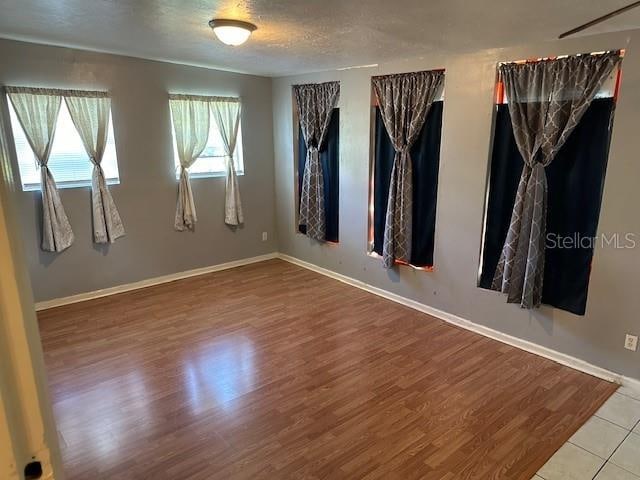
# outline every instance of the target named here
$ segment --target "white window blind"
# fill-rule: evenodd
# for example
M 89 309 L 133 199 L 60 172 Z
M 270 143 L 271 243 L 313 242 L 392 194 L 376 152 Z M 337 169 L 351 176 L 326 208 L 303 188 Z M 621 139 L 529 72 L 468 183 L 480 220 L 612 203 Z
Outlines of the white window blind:
M 86 152 L 81 139 L 74 126 L 65 102 L 62 100 L 57 122 L 53 143 L 48 166 L 59 188 L 68 188 L 90 186 L 93 166 Z M 12 128 L 23 190 L 40 190 L 40 169 L 35 157 L 10 101 L 8 101 Z M 108 184 L 119 184 L 119 177 L 112 121 L 110 116 L 108 137 L 104 156 L 101 164 Z
M 226 175 L 225 158 L 225 149 L 220 132 L 212 115 L 210 115 L 210 129 L 206 147 L 201 155 L 192 165 L 188 170 L 191 177 L 209 177 L 222 176 Z M 242 130 L 240 125 L 238 131 L 234 160 L 237 175 L 244 175 L 244 170 L 242 144 Z M 175 139 L 175 134 L 172 126 L 175 170 L 177 180 L 180 176 L 180 166 Z

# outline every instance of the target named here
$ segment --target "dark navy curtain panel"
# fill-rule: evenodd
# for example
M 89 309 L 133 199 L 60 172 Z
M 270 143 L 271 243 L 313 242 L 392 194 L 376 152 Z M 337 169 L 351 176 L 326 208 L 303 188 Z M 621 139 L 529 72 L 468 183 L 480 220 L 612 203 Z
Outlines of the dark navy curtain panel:
M 579 315 L 585 314 L 590 271 L 600 210 L 606 170 L 615 100 L 611 98 L 595 99 L 551 165 L 546 168 L 548 188 L 546 251 L 542 303 Z M 515 142 L 508 105 L 498 105 L 496 118 L 493 149 L 491 164 L 482 269 L 479 287 L 490 289 L 509 226 L 510 218 L 523 165 L 523 161 Z
M 432 267 L 434 262 L 434 248 L 437 192 L 443 105 L 442 100 L 433 103 L 420 134 L 411 149 L 413 176 L 413 216 L 411 264 L 420 267 Z M 382 255 L 387 203 L 395 151 L 382 120 L 379 108 L 376 108 L 375 131 L 374 197 L 374 250 L 377 254 Z
M 320 149 L 320 161 L 323 168 L 325 217 L 326 225 L 325 240 L 331 242 L 339 242 L 339 179 L 339 109 L 335 108 L 332 113 L 325 142 Z M 299 126 L 298 159 L 298 196 L 302 190 L 302 178 L 306 161 L 307 147 L 302 132 Z M 301 233 L 306 233 L 306 226 L 302 225 L 298 227 Z

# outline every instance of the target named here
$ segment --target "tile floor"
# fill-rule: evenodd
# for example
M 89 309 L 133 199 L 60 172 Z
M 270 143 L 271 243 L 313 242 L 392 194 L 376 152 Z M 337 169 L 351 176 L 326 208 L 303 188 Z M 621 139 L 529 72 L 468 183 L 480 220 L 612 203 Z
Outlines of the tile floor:
M 553 456 L 538 472 L 531 480 L 640 480 L 640 392 L 622 386 Z

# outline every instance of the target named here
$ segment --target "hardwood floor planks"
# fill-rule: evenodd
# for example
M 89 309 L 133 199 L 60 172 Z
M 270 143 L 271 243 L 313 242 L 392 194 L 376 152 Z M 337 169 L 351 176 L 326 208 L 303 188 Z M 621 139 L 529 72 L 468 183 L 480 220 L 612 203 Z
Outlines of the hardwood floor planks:
M 529 479 L 553 454 L 615 390 L 617 386 L 451 325 L 360 290 L 278 260 L 274 260 L 40 312 L 39 320 L 53 404 L 68 478 L 74 479 L 413 479 Z

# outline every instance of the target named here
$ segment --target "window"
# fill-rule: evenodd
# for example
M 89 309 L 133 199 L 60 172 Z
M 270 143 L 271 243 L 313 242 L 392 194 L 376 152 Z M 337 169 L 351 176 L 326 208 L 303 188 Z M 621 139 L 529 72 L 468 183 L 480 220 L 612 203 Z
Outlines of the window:
M 339 108 L 333 108 L 325 140 L 320 150 L 320 161 L 322 166 L 324 182 L 325 233 L 325 241 L 335 243 L 339 242 Z M 297 128 L 298 143 L 296 151 L 297 185 L 298 189 L 297 208 L 295 212 L 299 212 L 300 198 L 302 187 L 303 175 L 306 163 L 307 147 L 299 122 L 295 121 Z M 306 225 L 298 225 L 298 233 L 306 234 Z
M 411 256 L 409 266 L 421 270 L 432 270 L 434 262 L 435 227 L 441 133 L 444 103 L 444 87 L 436 94 L 436 99 L 428 111 L 422 130 L 411 148 L 413 180 L 413 194 Z M 387 207 L 395 153 L 394 147 L 384 124 L 375 93 L 372 88 L 372 122 L 371 153 L 369 227 L 369 241 L 368 246 L 369 254 L 382 257 L 384 240 Z
M 296 195 L 294 196 L 296 204 L 296 232 L 307 236 L 320 242 L 335 243 L 339 242 L 339 115 L 340 81 L 329 81 L 329 82 L 292 85 L 294 157 L 294 171 L 296 175 Z
M 61 104 L 48 166 L 59 188 L 68 188 L 90 186 L 92 176 L 93 166 L 86 152 L 81 139 L 73 123 L 64 99 Z M 40 190 L 40 169 L 20 123 L 10 101 L 8 101 L 11 122 L 22 186 L 24 191 Z M 103 159 L 101 164 L 108 184 L 119 184 L 119 177 L 112 121 L 110 116 L 107 143 Z
M 616 69 L 604 83 L 593 101 L 550 165 L 545 168 L 547 181 L 547 204 L 544 273 L 542 295 L 542 303 L 579 315 L 585 314 L 590 273 L 606 171 L 620 71 Z M 490 289 L 508 231 L 513 207 L 524 163 L 514 137 L 508 102 L 499 81 L 497 88 L 494 134 L 487 185 L 485 213 L 478 285 L 482 288 Z M 530 99 L 533 103 L 541 99 Z
M 202 153 L 189 169 L 189 174 L 191 178 L 202 178 L 209 177 L 226 176 L 225 153 L 225 147 L 220 132 L 212 115 L 210 115 L 210 127 L 208 140 L 205 148 Z M 237 175 L 243 175 L 244 171 L 242 141 L 242 127 L 239 126 L 235 151 L 233 157 Z M 180 166 L 175 139 L 175 131 L 172 125 L 175 170 L 176 172 L 176 179 L 180 179 Z

